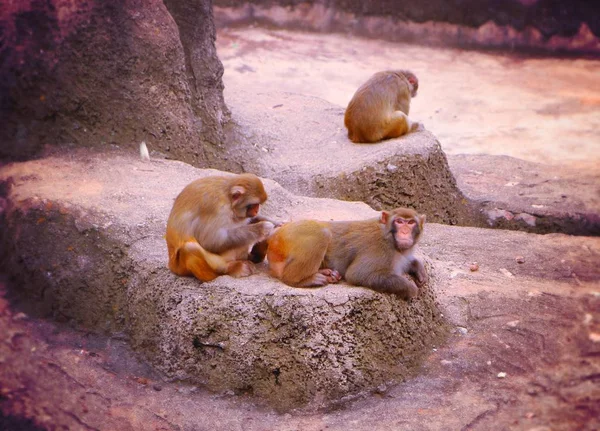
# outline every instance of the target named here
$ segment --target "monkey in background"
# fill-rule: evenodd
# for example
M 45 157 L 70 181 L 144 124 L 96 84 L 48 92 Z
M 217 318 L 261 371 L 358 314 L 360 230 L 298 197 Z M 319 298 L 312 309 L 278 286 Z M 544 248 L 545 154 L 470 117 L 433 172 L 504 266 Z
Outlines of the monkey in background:
M 259 262 L 263 260 L 265 251 L 263 246 L 258 247 L 249 257 L 250 247 L 265 240 L 273 231 L 274 223 L 258 215 L 260 205 L 266 201 L 267 195 L 260 179 L 252 174 L 242 174 L 229 176 L 210 176 L 196 180 L 186 186 L 176 198 L 167 223 L 166 237 L 169 259 L 169 269 L 177 275 L 186 276 L 193 275 L 201 281 L 210 281 L 220 275 L 230 275 L 236 277 L 248 276 L 255 272 L 254 264 L 250 261 Z
M 344 123 L 348 131 L 348 138 L 355 143 L 372 143 L 387 139 L 401 136 L 417 129 L 420 123 L 411 121 L 408 117 L 411 97 L 416 97 L 418 88 L 418 79 L 413 73 L 407 70 L 380 71 L 374 75 L 356 91 L 345 112 Z
M 413 248 L 418 241 L 423 229 L 426 216 L 417 214 L 413 209 L 398 208 L 391 211 L 383 211 L 378 219 L 359 221 L 326 222 L 306 220 L 287 223 L 275 231 L 268 240 L 267 257 L 271 274 L 290 286 L 301 287 L 316 287 L 337 282 L 343 278 L 352 285 L 367 287 L 380 292 L 393 293 L 404 299 L 414 298 L 418 292 L 418 285 L 404 274 L 412 275 L 420 286 L 425 283 L 427 276 L 423 264 L 413 256 Z

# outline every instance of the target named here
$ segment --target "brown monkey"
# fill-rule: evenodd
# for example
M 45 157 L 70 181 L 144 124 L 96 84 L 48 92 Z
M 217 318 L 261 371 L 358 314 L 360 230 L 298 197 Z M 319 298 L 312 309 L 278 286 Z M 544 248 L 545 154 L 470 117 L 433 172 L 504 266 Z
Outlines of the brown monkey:
M 266 239 L 275 226 L 272 222 L 258 215 L 260 205 L 266 201 L 267 195 L 260 179 L 251 173 L 231 176 L 210 176 L 196 180 L 186 186 L 176 198 L 167 223 L 166 238 L 168 249 L 170 270 L 176 274 L 184 276 L 193 275 L 203 281 L 209 281 L 220 275 L 226 274 L 237 277 L 247 276 L 254 273 L 254 265 L 248 260 L 250 247 Z M 262 251 L 258 248 L 252 257 L 253 261 L 261 261 L 264 257 L 264 249 L 262 256 L 256 256 Z
M 288 223 L 276 230 L 268 240 L 267 256 L 271 274 L 289 285 L 301 287 L 321 286 L 339 281 L 343 277 L 349 284 L 367 287 L 380 292 L 393 293 L 407 300 L 417 295 L 418 289 L 414 281 L 406 277 L 405 273 L 414 276 L 420 285 L 426 281 L 426 273 L 423 264 L 413 256 L 413 248 L 420 236 L 425 220 L 425 215 L 418 215 L 413 209 L 399 208 L 391 211 L 383 211 L 378 219 L 359 221 L 327 222 L 308 220 Z
M 417 129 L 420 123 L 409 120 L 408 116 L 411 97 L 415 97 L 418 89 L 418 79 L 413 73 L 407 70 L 380 71 L 374 75 L 356 91 L 345 112 L 344 123 L 348 131 L 348 136 L 351 141 L 357 143 L 373 143 L 385 139 L 398 137 Z

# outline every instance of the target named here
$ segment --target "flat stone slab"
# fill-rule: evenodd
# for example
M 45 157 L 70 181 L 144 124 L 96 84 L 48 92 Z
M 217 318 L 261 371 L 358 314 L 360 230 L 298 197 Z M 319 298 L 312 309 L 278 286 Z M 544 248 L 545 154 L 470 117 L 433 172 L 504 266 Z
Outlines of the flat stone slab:
M 472 224 L 481 217 L 469 204 L 457 187 L 440 144 L 432 134 L 423 128 L 407 135 L 373 144 L 355 144 L 349 140 L 343 123 L 344 109 L 319 98 L 292 93 L 274 91 L 253 93 L 226 90 L 226 100 L 232 110 L 233 120 L 240 126 L 231 128 L 231 145 L 228 151 L 229 169 L 256 173 L 260 176 L 272 179 L 294 193 L 305 196 L 322 197 L 364 202 L 376 209 L 404 206 L 412 207 L 428 213 L 431 221 L 453 224 Z
M 262 273 L 241 280 L 223 276 L 203 285 L 195 279 L 174 276 L 166 267 L 167 253 L 164 237 L 165 224 L 175 196 L 192 179 L 220 172 L 196 169 L 181 162 L 158 160 L 147 162 L 121 152 L 97 154 L 80 150 L 33 161 L 4 166 L 0 171 L 4 192 L 1 266 L 14 278 L 21 297 L 28 298 L 33 308 L 65 321 L 72 321 L 92 329 L 111 333 L 126 332 L 132 346 L 169 378 L 196 381 L 215 391 L 251 394 L 280 410 L 302 407 L 319 408 L 392 382 L 402 380 L 418 366 L 424 354 L 446 331 L 431 288 L 427 286 L 414 301 L 406 302 L 396 297 L 342 284 L 319 289 L 293 289 Z M 264 180 L 269 197 L 262 213 L 281 220 L 306 218 L 347 220 L 370 218 L 378 214 L 365 204 L 296 197 L 272 181 Z
M 592 173 L 563 166 L 543 165 L 505 156 L 477 155 L 454 155 L 448 157 L 449 164 L 460 189 L 469 200 L 480 209 L 489 227 L 508 229 L 515 229 L 538 233 L 561 232 L 574 235 L 600 235 L 600 172 Z

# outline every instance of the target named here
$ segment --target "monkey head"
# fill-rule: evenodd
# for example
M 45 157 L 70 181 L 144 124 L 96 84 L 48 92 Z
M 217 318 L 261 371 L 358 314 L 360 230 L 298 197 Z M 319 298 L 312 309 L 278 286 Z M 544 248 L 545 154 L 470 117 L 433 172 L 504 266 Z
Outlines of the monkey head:
M 401 77 L 404 77 L 409 84 L 410 89 L 411 97 L 416 97 L 419 86 L 418 78 L 416 76 L 413 72 L 406 70 L 398 70 L 394 72 Z
M 236 218 L 241 219 L 256 217 L 259 211 L 260 205 L 267 200 L 267 194 L 260 179 L 252 174 L 241 174 L 234 178 L 230 186 L 229 193 L 232 211 Z
M 416 244 L 422 231 L 426 216 L 417 214 L 414 210 L 403 208 L 399 208 L 391 211 L 382 211 L 379 222 L 384 225 L 386 230 L 391 236 L 396 250 L 401 252 L 409 249 Z

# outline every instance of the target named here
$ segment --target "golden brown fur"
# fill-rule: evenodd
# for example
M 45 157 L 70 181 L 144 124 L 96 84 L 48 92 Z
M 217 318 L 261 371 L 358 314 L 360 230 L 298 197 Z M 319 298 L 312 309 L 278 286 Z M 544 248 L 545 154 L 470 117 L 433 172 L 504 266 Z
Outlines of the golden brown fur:
M 405 272 L 414 275 L 419 283 L 424 283 L 426 276 L 424 267 L 412 254 L 412 249 L 418 240 L 423 228 L 425 217 L 410 209 L 399 208 L 392 211 L 383 211 L 380 218 L 361 221 L 327 222 L 308 220 L 288 223 L 280 228 L 269 238 L 267 255 L 271 274 L 289 285 L 301 287 L 320 286 L 336 282 L 343 278 L 351 284 L 368 287 L 381 292 L 393 293 L 405 298 L 414 297 L 418 291 L 416 284 L 404 276 Z
M 408 118 L 411 97 L 415 97 L 418 89 L 418 78 L 411 72 L 406 70 L 380 71 L 374 75 L 356 91 L 345 112 L 344 123 L 348 131 L 348 136 L 351 141 L 357 143 L 373 143 L 385 139 L 398 137 L 418 128 L 418 123 L 412 121 Z
M 266 201 L 267 195 L 259 178 L 251 174 L 228 176 L 212 176 L 199 179 L 186 186 L 176 198 L 167 223 L 166 238 L 169 257 L 169 268 L 176 274 L 184 276 L 193 275 L 203 281 L 209 281 L 220 275 L 245 276 L 252 274 L 254 270 L 252 263 L 248 261 L 248 253 L 251 246 L 266 239 L 275 226 L 270 221 L 258 216 L 259 206 Z

